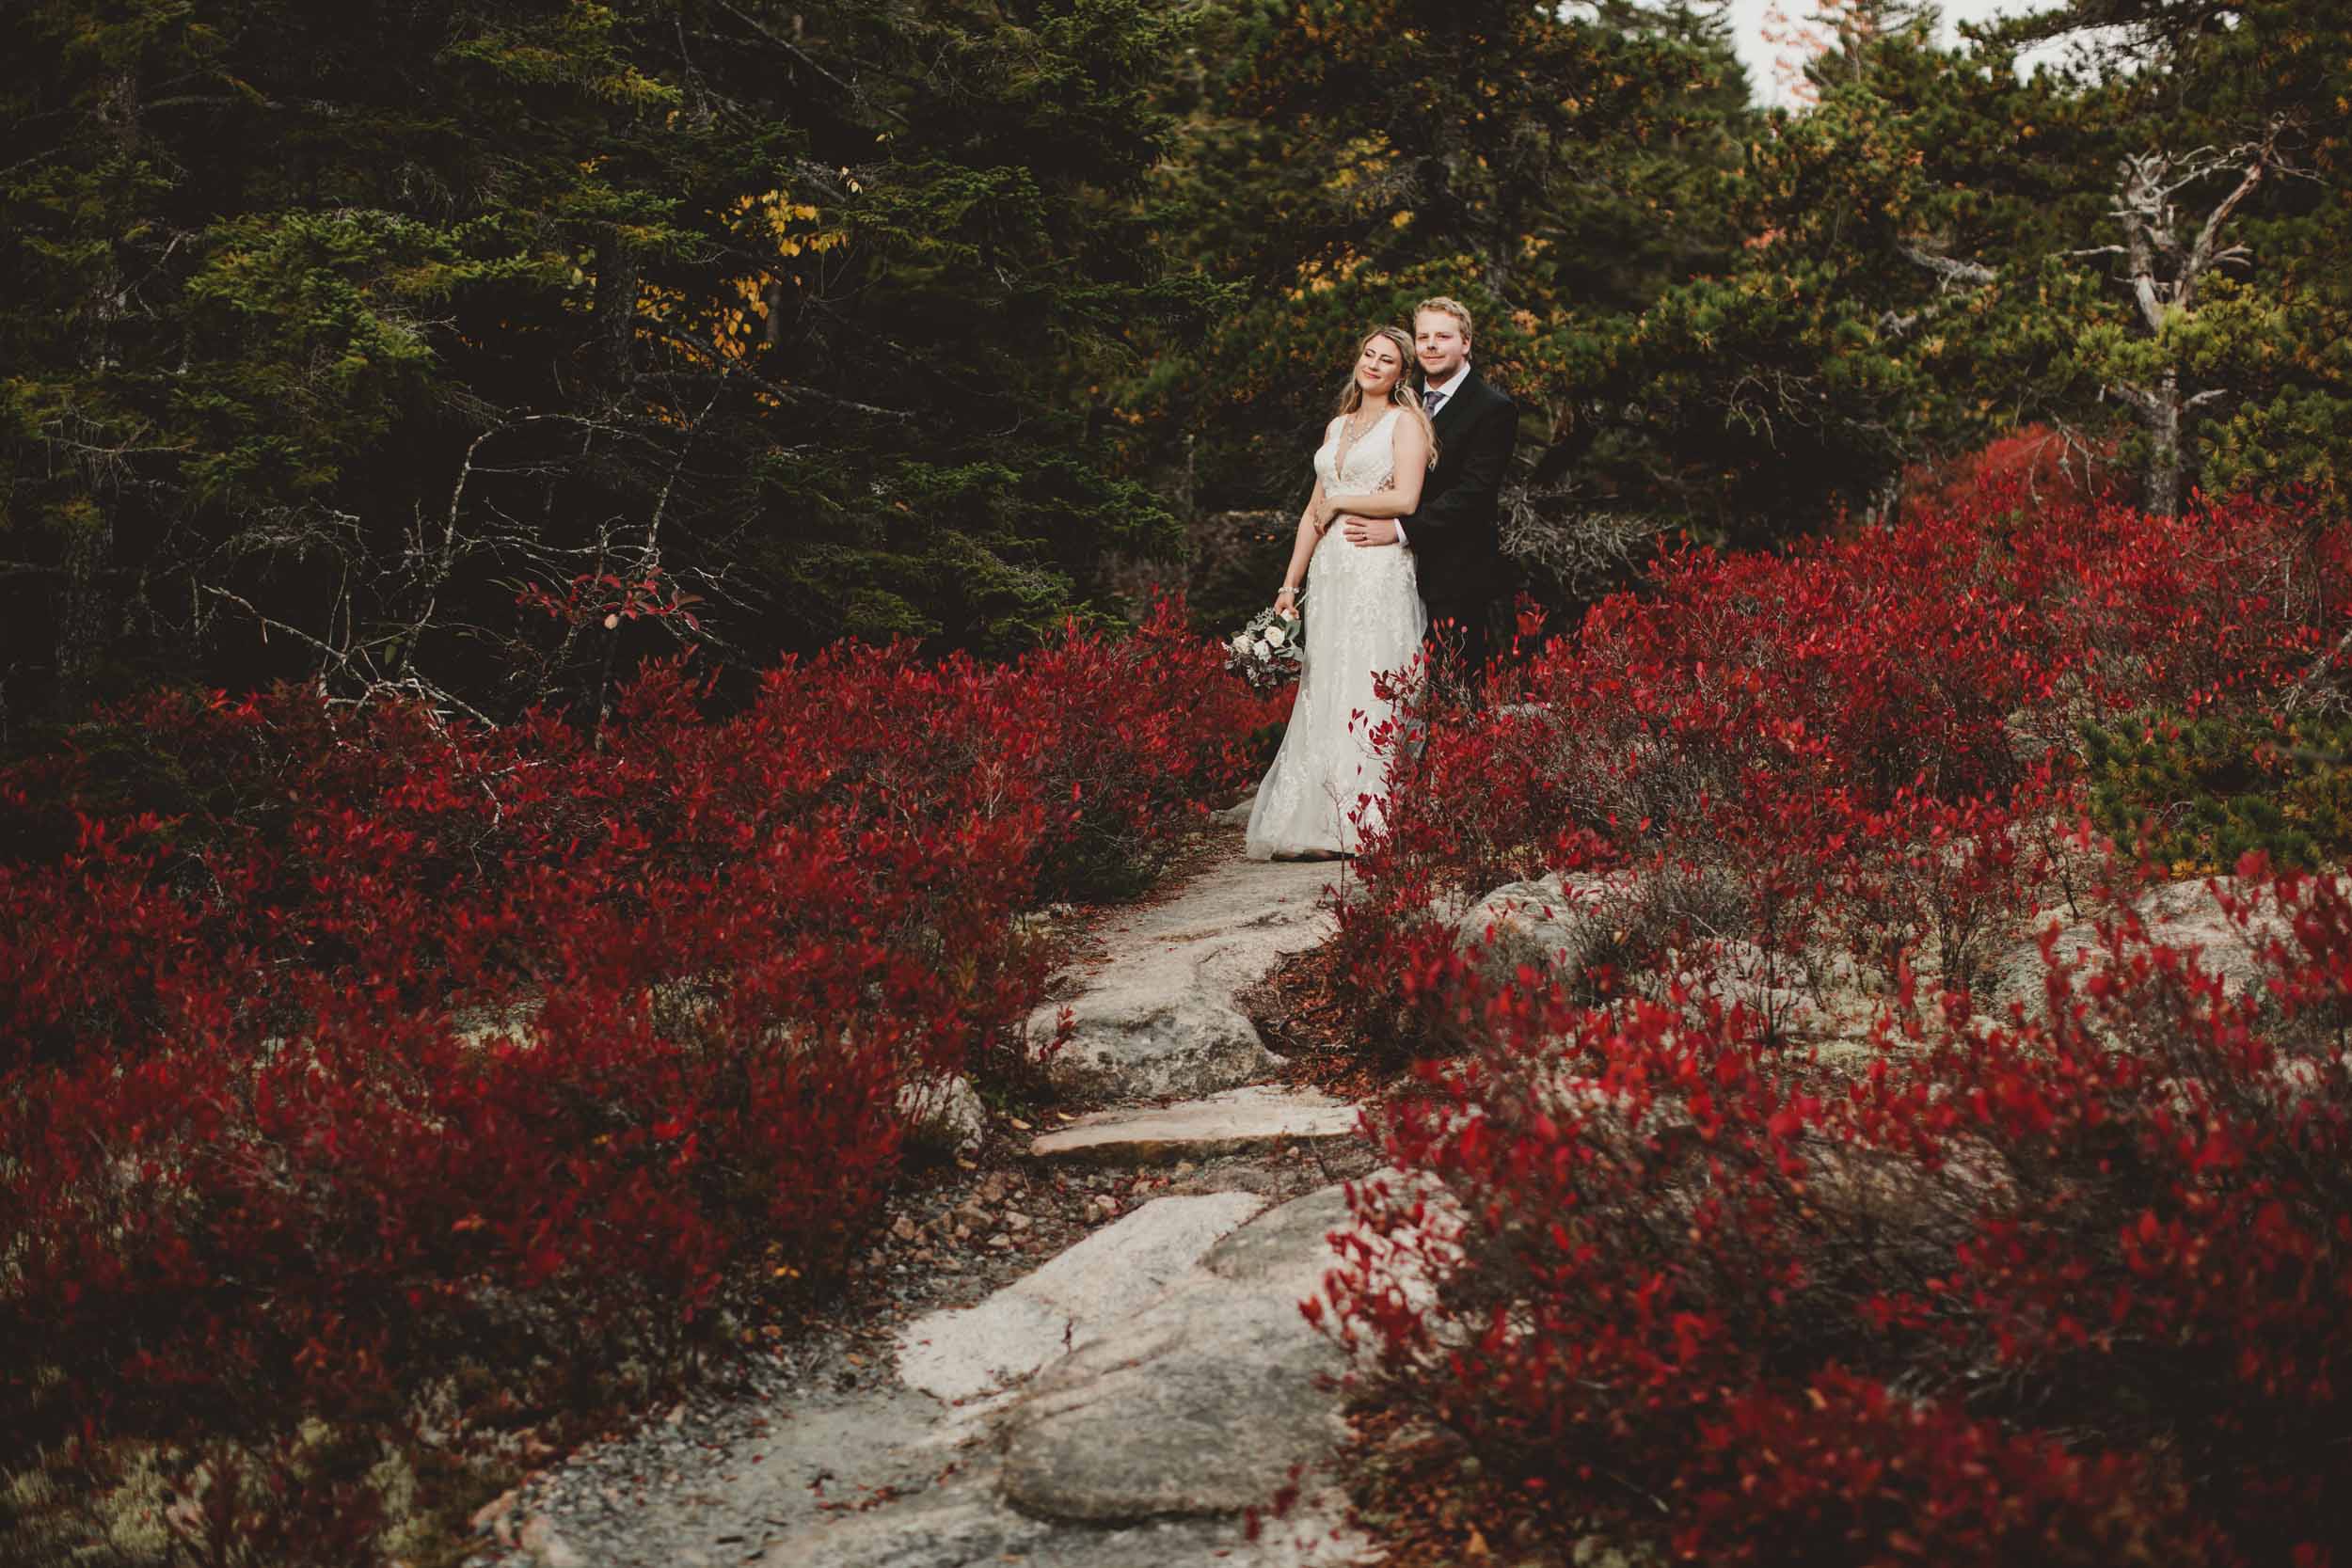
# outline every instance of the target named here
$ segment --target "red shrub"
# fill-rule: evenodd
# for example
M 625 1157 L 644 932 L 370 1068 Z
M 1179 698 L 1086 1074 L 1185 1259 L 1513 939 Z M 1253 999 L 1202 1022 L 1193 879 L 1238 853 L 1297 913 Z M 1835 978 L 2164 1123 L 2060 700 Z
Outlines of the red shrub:
M 1885 532 L 1768 558 L 1673 557 L 1644 596 L 1611 600 L 1537 658 L 1487 716 L 1438 714 L 1342 924 L 1356 992 L 1398 1045 L 1454 1050 L 1380 1113 L 1398 1181 L 1359 1189 L 1354 1262 L 1330 1282 L 1334 1323 L 1377 1347 L 1394 1395 L 1457 1431 L 1563 1544 L 1594 1528 L 1701 1562 L 2324 1561 L 2352 1555 L 2338 1509 L 2352 1423 L 2336 1392 L 2351 1345 L 2352 916 L 2341 888 L 2279 881 L 2295 936 L 2268 952 L 2269 985 L 2234 998 L 2185 958 L 2118 930 L 2101 978 L 2053 977 L 2051 1016 L 1998 1026 L 1974 1019 L 1988 953 L 2074 864 L 2072 727 L 2107 706 L 2249 707 L 2307 695 L 2345 630 L 2352 532 L 2343 522 L 2250 504 L 2176 520 L 2080 505 L 2034 512 L 1996 494 Z M 1626 974 L 1488 974 L 1430 906 L 1546 871 L 1707 889 L 1698 902 L 1654 899 L 1656 929 L 1613 932 Z M 1679 970 L 1726 937 L 1789 959 L 1849 959 L 1886 987 L 1877 1061 L 1846 1088 L 1787 1041 L 1778 1019 L 1721 1002 Z
M 2087 1018 L 2065 974 L 2054 975 L 2054 1017 L 1975 1033 L 1931 1031 L 1927 1050 L 1891 1052 L 1846 1095 L 1826 1095 L 1735 1009 L 1573 1008 L 1557 992 L 1489 1005 L 1487 1047 L 1386 1111 L 1391 1155 L 1446 1193 L 1376 1182 L 1357 1191 L 1356 1263 L 1330 1282 L 1338 1323 L 1375 1340 L 1401 1395 L 1449 1424 L 1565 1539 L 1597 1525 L 1710 1562 L 2283 1560 L 2291 1550 L 2352 1551 L 2333 1494 L 2344 1485 L 2352 1415 L 2338 1391 L 2352 1347 L 2352 1069 L 2341 1036 L 2352 994 L 2352 907 L 2340 889 L 2280 881 L 2296 937 L 2270 953 L 2285 997 L 2229 999 L 2184 956 L 2118 932 L 2115 976 L 2092 981 Z
M 1050 955 L 1015 917 L 1040 901 L 1152 870 L 1208 797 L 1242 782 L 1238 745 L 1266 713 L 1166 610 L 1123 642 L 1076 634 L 1009 667 L 919 663 L 903 651 L 843 651 L 773 672 L 744 712 L 706 718 L 703 685 L 675 661 L 646 671 L 594 740 L 547 720 L 488 732 L 393 706 L 334 710 L 310 692 L 283 690 L 239 702 L 161 696 L 87 725 L 72 748 L 0 776 L 0 1337 L 21 1352 L 0 1374 L 0 1463 L 72 1436 L 268 1436 L 310 1414 L 393 1431 L 453 1367 L 472 1359 L 521 1392 L 591 1370 L 619 1344 L 670 1365 L 718 1302 L 796 1291 L 840 1264 L 896 1171 L 908 1081 L 935 1071 L 1023 1071 L 1030 1056 L 1017 1028 L 1040 997 Z
M 2113 442 L 2087 447 L 2079 437 L 2039 423 L 2024 426 L 1975 451 L 1938 464 L 1913 466 L 1903 476 L 1903 505 L 1923 506 L 1947 514 L 1969 507 L 1982 491 L 1993 490 L 2035 510 L 2059 505 L 2081 505 L 2105 497 L 2121 496 L 2131 488 L 2132 475 L 2117 460 Z
M 1710 1562 L 1919 1561 L 1940 1564 L 2142 1564 L 2170 1568 L 2217 1559 L 2218 1542 L 2189 1520 L 2184 1493 L 2136 1455 L 2078 1455 L 2055 1440 L 1922 1401 L 1830 1364 L 1788 1394 L 1749 1393 L 1726 1402 L 1721 1421 L 1703 1428 L 1685 1478 L 1689 1517 L 1669 1542 L 1677 1556 Z
M 1434 714 L 1379 843 L 1356 863 L 1364 896 L 1343 912 L 1343 942 L 1364 980 L 1372 1032 L 1411 1032 L 1404 978 L 1419 972 L 1431 898 L 1541 874 L 1702 863 L 1738 884 L 1767 943 L 1833 939 L 1886 974 L 1932 954 L 1949 986 L 1964 986 L 1988 914 L 2014 903 L 2059 854 L 2051 823 L 2072 817 L 2073 734 L 2081 718 L 2152 703 L 2180 711 L 2298 678 L 2344 630 L 2352 527 L 2255 502 L 2172 520 L 2087 503 L 2028 511 L 2014 493 L 1994 492 L 1861 537 L 1745 558 L 1688 549 L 1661 560 L 1643 594 L 1613 596 L 1513 677 L 1489 715 Z

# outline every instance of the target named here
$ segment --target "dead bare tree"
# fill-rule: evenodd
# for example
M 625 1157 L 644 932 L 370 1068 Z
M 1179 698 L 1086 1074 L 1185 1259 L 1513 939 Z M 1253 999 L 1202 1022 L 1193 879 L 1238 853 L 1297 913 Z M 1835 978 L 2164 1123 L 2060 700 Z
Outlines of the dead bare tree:
M 2226 149 L 2201 148 L 2179 155 L 2159 150 L 2127 156 L 2121 161 L 2111 214 L 2123 233 L 2122 242 L 2074 252 L 2077 256 L 2113 255 L 2123 259 L 2122 285 L 2130 292 L 2141 327 L 2157 343 L 2158 368 L 2146 379 L 2112 379 L 2104 388 L 2134 408 L 2151 440 L 2144 474 L 2146 509 L 2167 516 L 2178 514 L 2185 491 L 2185 436 L 2192 415 L 2230 395 L 2228 387 L 2185 388 L 2172 340 L 2199 310 L 2208 280 L 2220 269 L 2251 261 L 2248 246 L 2223 241 L 2232 218 L 2267 176 L 2287 170 L 2280 155 L 2283 119 L 2273 120 L 2261 138 Z M 2230 189 L 2199 215 L 2184 203 L 2189 193 L 2233 174 Z

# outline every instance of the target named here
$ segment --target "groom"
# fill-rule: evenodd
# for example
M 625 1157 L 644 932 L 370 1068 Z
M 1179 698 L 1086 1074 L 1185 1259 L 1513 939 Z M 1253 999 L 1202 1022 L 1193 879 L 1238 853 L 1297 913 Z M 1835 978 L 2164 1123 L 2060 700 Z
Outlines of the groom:
M 1347 538 L 1360 546 L 1402 545 L 1415 551 L 1418 583 L 1429 615 L 1432 658 L 1474 690 L 1487 659 L 1486 614 L 1499 571 L 1498 518 L 1501 487 L 1516 445 L 1518 411 L 1511 398 L 1481 376 L 1469 361 L 1473 331 L 1470 311 L 1459 302 L 1441 296 L 1424 300 L 1414 311 L 1416 355 L 1424 373 L 1422 397 L 1438 442 L 1438 461 L 1424 483 L 1417 511 L 1403 520 L 1347 517 L 1342 525 Z

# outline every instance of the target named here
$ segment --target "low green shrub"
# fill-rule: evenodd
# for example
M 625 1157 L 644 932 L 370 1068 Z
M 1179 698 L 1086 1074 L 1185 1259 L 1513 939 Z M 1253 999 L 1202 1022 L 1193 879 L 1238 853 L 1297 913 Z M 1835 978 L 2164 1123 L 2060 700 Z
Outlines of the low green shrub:
M 2309 870 L 2344 863 L 2352 846 L 2352 721 L 2308 718 L 2273 723 L 2244 712 L 2188 717 L 2154 710 L 2081 725 L 2090 809 L 2094 821 L 2121 845 L 2137 845 L 2144 857 L 2181 876 L 2222 874 L 2247 853 L 2263 852 L 2275 863 Z

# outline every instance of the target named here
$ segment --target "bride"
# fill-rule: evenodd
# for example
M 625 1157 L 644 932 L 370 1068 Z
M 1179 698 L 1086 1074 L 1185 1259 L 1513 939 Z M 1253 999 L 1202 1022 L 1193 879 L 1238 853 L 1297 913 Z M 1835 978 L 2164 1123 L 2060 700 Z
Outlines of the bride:
M 1366 336 L 1325 442 L 1313 457 L 1318 483 L 1301 518 L 1276 609 L 1289 613 L 1311 565 L 1312 594 L 1296 697 L 1281 747 L 1259 789 L 1246 832 L 1246 854 L 1252 860 L 1354 854 L 1364 834 L 1378 824 L 1387 789 L 1387 759 L 1372 744 L 1373 732 L 1391 719 L 1395 705 L 1375 693 L 1375 673 L 1400 677 L 1419 665 L 1427 618 L 1418 589 L 1412 553 L 1396 543 L 1359 546 L 1331 527 L 1340 517 L 1405 518 L 1414 512 L 1436 451 L 1434 434 L 1417 395 L 1405 382 L 1414 345 L 1400 329 L 1387 325 Z

